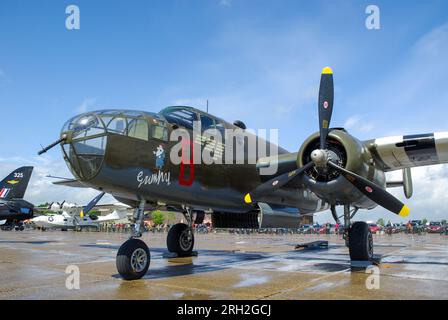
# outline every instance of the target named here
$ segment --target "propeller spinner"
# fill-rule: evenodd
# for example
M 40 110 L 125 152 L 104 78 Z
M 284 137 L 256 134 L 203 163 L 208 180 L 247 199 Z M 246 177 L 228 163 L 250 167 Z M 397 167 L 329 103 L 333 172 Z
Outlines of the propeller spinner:
M 325 67 L 322 71 L 320 84 L 318 106 L 319 120 L 320 148 L 311 152 L 311 161 L 301 168 L 285 173 L 270 180 L 260 185 L 250 193 L 246 194 L 244 198 L 245 202 L 249 204 L 258 199 L 262 196 L 273 192 L 279 188 L 285 185 L 290 181 L 313 167 L 317 170 L 328 170 L 330 167 L 339 172 L 342 176 L 367 197 L 379 205 L 392 212 L 403 217 L 409 215 L 410 209 L 380 186 L 336 164 L 337 159 L 333 159 L 334 155 L 327 149 L 327 142 L 333 109 L 334 93 L 333 72 L 331 68 Z

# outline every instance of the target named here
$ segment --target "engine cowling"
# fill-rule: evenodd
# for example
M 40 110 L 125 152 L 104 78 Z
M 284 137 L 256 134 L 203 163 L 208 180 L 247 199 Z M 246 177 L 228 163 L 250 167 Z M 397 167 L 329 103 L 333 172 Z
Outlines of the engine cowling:
M 212 213 L 212 223 L 215 228 L 236 228 L 247 229 L 270 228 L 297 228 L 300 224 L 300 213 L 297 208 L 281 207 L 263 203 L 257 203 L 259 210 L 241 214 L 221 212 L 217 213 Z
M 334 129 L 330 131 L 327 140 L 327 151 L 333 162 L 346 169 L 372 181 L 381 186 L 385 186 L 386 181 L 384 172 L 375 168 L 373 158 L 368 149 L 363 143 L 349 134 L 343 129 Z M 319 196 L 332 204 L 338 205 L 339 204 L 350 203 L 360 208 L 372 208 L 377 205 L 360 192 L 334 169 L 330 167 L 322 168 L 314 167 L 305 172 L 302 178 L 304 184 Z M 311 161 L 311 153 L 320 147 L 319 133 L 315 133 L 306 140 L 302 145 L 297 156 L 297 166 L 300 168 Z

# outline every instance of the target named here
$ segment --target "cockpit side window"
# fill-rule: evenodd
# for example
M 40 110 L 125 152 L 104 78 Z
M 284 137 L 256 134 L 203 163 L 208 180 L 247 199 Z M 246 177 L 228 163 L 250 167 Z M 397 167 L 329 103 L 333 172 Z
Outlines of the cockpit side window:
M 200 114 L 202 115 L 200 116 L 201 122 L 201 127 L 202 131 L 205 131 L 211 129 L 215 129 L 215 123 L 214 119 L 211 118 L 205 115 Z
M 152 138 L 158 139 L 159 140 L 168 141 L 168 131 L 166 127 L 164 125 L 160 124 L 153 124 L 151 127 L 152 131 L 151 134 Z
M 224 124 L 220 121 L 216 120 L 216 128 L 220 133 L 222 137 L 222 139 L 225 139 L 225 128 Z
M 108 125 L 107 130 L 110 132 L 118 134 L 125 134 L 127 125 L 126 118 L 122 117 L 116 117 L 112 119 Z
M 179 126 L 189 129 L 193 129 L 193 123 L 196 119 L 197 121 L 197 116 L 195 112 L 192 110 L 181 108 L 178 109 L 166 110 L 162 113 L 163 115 L 169 123 L 178 125 Z
M 148 124 L 146 120 L 144 119 L 127 119 L 129 120 L 128 131 L 128 136 L 139 139 L 148 141 Z

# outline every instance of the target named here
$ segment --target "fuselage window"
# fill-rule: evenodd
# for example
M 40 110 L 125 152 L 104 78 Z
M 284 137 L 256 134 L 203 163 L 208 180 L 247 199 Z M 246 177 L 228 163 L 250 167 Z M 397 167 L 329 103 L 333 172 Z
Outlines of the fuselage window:
M 107 128 L 108 131 L 112 133 L 120 134 L 124 134 L 126 130 L 127 122 L 126 124 L 126 119 L 122 117 L 117 117 L 113 119 L 112 119 L 109 124 Z
M 179 109 L 169 112 L 167 112 L 163 114 L 167 121 L 172 124 L 176 124 L 179 126 L 189 129 L 193 129 L 193 122 L 197 119 L 196 116 L 195 112 L 192 111 L 187 109 Z
M 139 139 L 148 141 L 148 125 L 146 120 L 142 119 L 131 119 L 128 128 L 128 136 Z
M 213 119 L 207 116 L 203 115 L 200 116 L 201 122 L 201 127 L 202 131 L 205 131 L 209 129 L 215 129 L 215 123 Z
M 166 141 L 168 140 L 168 132 L 166 128 L 166 127 L 159 125 L 152 125 L 152 132 L 151 136 L 156 139 Z
M 218 121 L 216 121 L 216 128 L 220 133 L 223 140 L 225 139 L 225 128 L 224 124 Z

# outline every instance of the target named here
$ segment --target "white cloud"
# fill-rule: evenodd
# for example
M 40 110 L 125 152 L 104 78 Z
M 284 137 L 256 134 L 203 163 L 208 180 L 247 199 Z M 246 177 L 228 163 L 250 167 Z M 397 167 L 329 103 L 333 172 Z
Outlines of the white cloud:
M 34 166 L 33 173 L 25 197 L 26 200 L 36 205 L 47 202 L 60 202 L 64 200 L 71 203 L 76 203 L 80 205 L 85 205 L 97 195 L 99 191 L 93 189 L 81 188 L 83 189 L 58 186 L 51 183 L 56 179 L 46 178 L 49 174 L 56 176 L 72 178 L 72 176 L 62 159 L 60 160 L 47 155 L 39 157 L 27 158 L 16 157 L 10 158 L 0 158 L 0 179 L 2 179 L 15 169 L 22 166 Z M 116 201 L 110 196 L 105 196 L 100 203 L 115 203 Z
M 400 63 L 393 68 L 376 82 L 372 82 L 359 92 L 347 97 L 346 106 L 352 109 L 358 109 L 361 104 L 369 119 L 375 119 L 375 123 L 381 123 L 382 137 L 386 134 L 408 134 L 447 130 L 448 91 L 446 87 L 446 75 L 448 71 L 448 60 L 446 54 L 448 50 L 448 23 L 429 31 L 419 39 L 404 53 Z
M 353 130 L 354 133 L 358 132 L 367 133 L 373 130 L 375 126 L 374 126 L 373 122 L 364 120 L 367 117 L 360 115 L 355 115 L 350 117 L 346 120 L 344 124 L 344 128 L 348 130 Z

